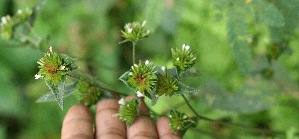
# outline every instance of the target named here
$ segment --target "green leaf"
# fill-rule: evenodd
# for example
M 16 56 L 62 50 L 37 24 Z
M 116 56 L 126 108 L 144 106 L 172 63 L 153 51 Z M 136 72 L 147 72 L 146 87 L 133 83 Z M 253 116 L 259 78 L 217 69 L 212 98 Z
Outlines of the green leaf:
M 266 81 L 255 81 L 254 85 L 246 85 L 240 90 L 236 92 L 232 93 L 228 92 L 220 85 L 216 82 L 215 81 L 213 82 L 209 82 L 208 85 L 201 89 L 203 93 L 198 93 L 198 98 L 204 102 L 208 106 L 214 109 L 222 110 L 227 112 L 234 113 L 241 113 L 245 114 L 258 112 L 269 108 L 275 105 L 275 98 L 274 98 L 278 91 L 274 83 L 270 83 Z
M 65 89 L 65 84 L 66 82 L 65 77 L 63 80 L 59 82 L 57 86 L 53 85 L 51 82 L 47 82 L 46 80 L 46 83 L 49 88 L 53 94 L 55 99 L 57 102 L 60 108 L 63 110 L 63 105 L 64 105 L 63 101 Z
M 176 95 L 188 94 L 192 93 L 196 93 L 200 91 L 201 90 L 196 89 L 186 85 L 183 83 L 179 81 L 177 81 L 179 88 L 177 92 L 176 91 Z
M 50 102 L 51 102 L 56 100 L 55 96 L 52 91 L 51 91 L 47 93 L 41 97 L 36 101 L 37 103 Z M 76 86 L 77 82 L 73 82 L 75 83 L 70 84 L 65 87 L 64 93 L 62 97 L 65 98 L 69 96 L 77 90 Z
M 146 5 L 145 12 L 145 17 L 144 15 L 146 22 L 147 20 L 147 26 L 150 30 L 150 31 L 154 32 L 157 28 L 159 25 L 161 21 L 161 18 L 165 9 L 165 1 L 157 0 L 148 0 Z
M 274 27 L 281 27 L 285 25 L 285 20 L 283 15 L 273 4 L 266 2 L 268 1 L 262 0 L 253 0 L 252 3 L 255 6 L 257 13 L 258 18 L 261 22 Z
M 242 9 L 241 9 L 234 5 L 235 6 L 230 7 L 227 12 L 228 19 L 227 23 L 228 33 L 229 42 L 230 42 L 232 46 L 233 56 L 234 56 L 239 67 L 239 68 L 243 74 L 247 75 L 250 73 L 252 65 L 252 58 L 248 43 L 246 41 L 248 33 L 247 32 L 247 26 L 245 22 L 246 19 L 242 13 Z

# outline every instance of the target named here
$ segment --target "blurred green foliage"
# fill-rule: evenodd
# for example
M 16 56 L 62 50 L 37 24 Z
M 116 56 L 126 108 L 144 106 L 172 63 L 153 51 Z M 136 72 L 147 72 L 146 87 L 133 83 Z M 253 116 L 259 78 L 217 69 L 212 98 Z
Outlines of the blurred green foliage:
M 189 70 L 197 72 L 183 81 L 201 91 L 188 95 L 190 102 L 201 115 L 219 121 L 213 122 L 203 118 L 196 127 L 186 132 L 185 138 L 248 138 L 252 139 L 271 138 L 298 138 L 299 124 L 299 90 L 298 86 L 299 82 L 299 4 L 298 0 L 164 0 L 92 0 L 86 1 L 70 0 L 66 1 L 52 0 L 47 2 L 36 18 L 32 31 L 29 35 L 41 38 L 59 52 L 68 54 L 73 57 L 77 57 L 80 69 L 101 82 L 105 86 L 120 92 L 133 93 L 127 87 L 118 80 L 119 76 L 130 68 L 132 60 L 130 43 L 118 44 L 122 39 L 120 31 L 127 22 L 146 20 L 148 28 L 152 31 L 149 38 L 142 40 L 137 46 L 137 59 L 144 61 L 148 59 L 157 65 L 171 67 L 171 47 L 181 47 L 183 43 L 190 45 L 197 55 L 197 60 L 194 68 Z M 60 138 L 60 133 L 62 121 L 67 109 L 78 101 L 75 96 L 68 97 L 65 101 L 65 111 L 61 112 L 56 103 L 34 103 L 37 99 L 49 90 L 43 82 L 34 79 L 37 69 L 37 61 L 44 53 L 26 45 L 13 41 L 0 40 L 0 138 Z M 40 1 L 36 0 L 20 0 L 16 1 L 0 0 L 0 16 L 11 15 L 21 8 L 33 7 Z M 162 97 L 153 108 L 159 114 L 171 108 L 175 108 L 187 114 L 192 116 L 192 111 L 186 111 L 186 107 L 181 105 L 184 100 L 176 97 L 172 98 Z M 48 48 L 41 45 L 44 50 Z

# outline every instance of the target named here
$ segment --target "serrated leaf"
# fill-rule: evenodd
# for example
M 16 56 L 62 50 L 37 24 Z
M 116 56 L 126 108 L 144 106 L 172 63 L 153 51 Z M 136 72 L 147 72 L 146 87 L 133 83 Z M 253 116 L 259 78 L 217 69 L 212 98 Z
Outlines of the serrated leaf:
M 54 96 L 55 99 L 61 109 L 63 110 L 63 104 L 64 106 L 63 99 L 65 89 L 65 85 L 66 81 L 64 77 L 64 79 L 58 83 L 59 84 L 55 86 L 55 84 L 54 86 L 51 82 L 47 82 L 46 80 L 46 83 L 49 88 Z
M 56 101 L 55 98 L 55 97 L 52 91 L 51 91 L 47 93 L 41 97 L 35 102 L 39 103 L 48 102 Z M 76 85 L 77 82 L 75 82 L 71 84 L 66 86 L 64 91 L 63 98 L 65 98 L 69 96 L 77 90 Z
M 268 25 L 275 27 L 281 27 L 285 25 L 285 20 L 283 14 L 272 4 L 264 0 L 253 0 L 252 4 L 256 7 L 257 14 L 259 21 Z
M 246 75 L 250 73 L 252 65 L 252 58 L 248 43 L 246 42 L 247 34 L 248 36 L 247 30 L 247 26 L 245 22 L 245 18 L 243 14 L 241 13 L 241 9 L 235 6 L 231 6 L 233 7 L 229 8 L 227 13 L 228 19 L 227 23 L 228 33 L 229 42 L 231 43 L 232 47 L 233 55 L 235 58 L 239 68 L 240 69 L 242 73 Z
M 145 12 L 145 17 L 144 15 L 146 22 L 147 20 L 147 26 L 150 30 L 150 31 L 154 32 L 159 25 L 161 21 L 161 18 L 165 9 L 165 1 L 157 0 L 149 0 L 146 5 Z

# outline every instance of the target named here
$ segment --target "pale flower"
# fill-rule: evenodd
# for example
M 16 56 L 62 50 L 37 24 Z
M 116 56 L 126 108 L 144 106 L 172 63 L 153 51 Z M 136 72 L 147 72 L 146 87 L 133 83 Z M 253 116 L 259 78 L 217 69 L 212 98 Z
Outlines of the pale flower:
M 39 79 L 43 77 L 44 76 L 38 75 L 40 74 L 35 74 L 35 79 Z
M 135 92 L 137 93 L 137 97 L 144 97 L 144 95 L 139 91 Z
M 118 104 L 123 105 L 125 104 L 125 102 L 124 98 L 121 98 L 118 102 Z

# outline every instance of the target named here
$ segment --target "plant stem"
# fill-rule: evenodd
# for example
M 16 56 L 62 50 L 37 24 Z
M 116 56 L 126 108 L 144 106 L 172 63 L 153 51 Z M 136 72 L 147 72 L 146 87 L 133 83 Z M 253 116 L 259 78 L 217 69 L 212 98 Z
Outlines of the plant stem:
M 77 75 L 67 74 L 68 76 L 76 80 L 88 83 L 89 84 L 93 84 L 100 88 L 101 90 L 109 92 L 113 94 L 127 96 L 127 94 L 120 92 L 116 91 L 106 88 L 102 87 L 101 85 L 90 80 L 85 78 L 84 79 L 79 77 L 81 75 Z
M 136 64 L 136 58 L 135 60 L 136 53 L 135 55 L 136 51 L 136 47 L 135 49 L 136 45 L 136 42 L 133 41 L 132 43 L 133 47 L 132 53 L 133 65 Z
M 182 96 L 185 102 L 189 108 L 195 115 L 197 119 L 202 117 L 195 111 L 195 110 L 188 101 L 184 94 L 182 94 Z

